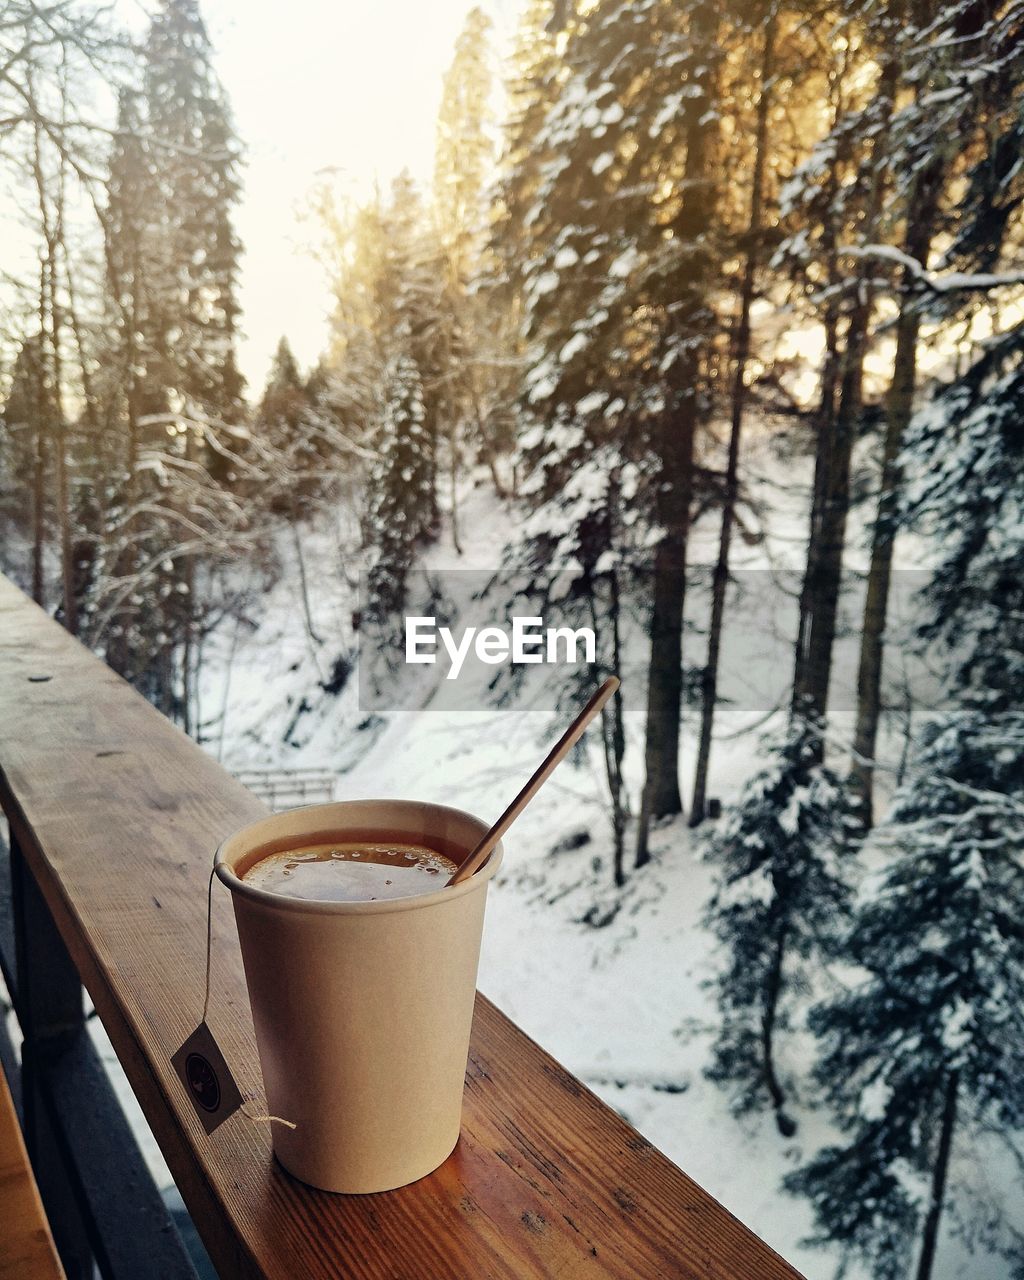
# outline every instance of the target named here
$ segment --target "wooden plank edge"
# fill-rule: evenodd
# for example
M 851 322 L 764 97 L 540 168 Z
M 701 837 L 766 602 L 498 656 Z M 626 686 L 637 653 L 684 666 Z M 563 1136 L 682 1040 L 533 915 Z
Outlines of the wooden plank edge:
M 220 1273 L 243 1280 L 264 1280 L 264 1273 L 251 1252 L 229 1226 L 230 1209 L 209 1178 L 197 1146 L 190 1141 L 177 1113 L 187 1114 L 184 1098 L 177 1105 L 169 1090 L 181 1087 L 169 1063 L 163 1080 L 141 1051 L 129 1020 L 102 977 L 102 971 L 88 937 L 0 768 L 0 806 L 6 814 L 13 836 L 41 892 L 126 1075 L 213 1264 Z

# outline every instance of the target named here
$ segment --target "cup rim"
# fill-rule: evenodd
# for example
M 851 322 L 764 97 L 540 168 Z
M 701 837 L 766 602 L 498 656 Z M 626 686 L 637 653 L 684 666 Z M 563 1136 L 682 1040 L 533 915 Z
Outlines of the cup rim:
M 503 859 L 503 844 L 499 842 L 486 861 L 472 876 L 456 885 L 403 898 L 361 901 L 298 899 L 247 884 L 229 864 L 226 850 L 237 841 L 252 840 L 262 828 L 269 827 L 284 816 L 298 813 L 309 814 L 312 820 L 319 814 L 324 819 L 339 817 L 344 810 L 371 805 L 385 805 L 393 809 L 432 810 L 439 814 L 467 818 L 480 826 L 481 838 L 489 826 L 469 811 L 430 802 L 382 797 L 300 806 L 267 816 L 234 831 L 219 844 L 215 852 L 214 872 L 231 893 L 274 909 L 316 915 L 360 915 L 381 914 L 418 909 L 453 900 L 484 887 L 495 875 Z

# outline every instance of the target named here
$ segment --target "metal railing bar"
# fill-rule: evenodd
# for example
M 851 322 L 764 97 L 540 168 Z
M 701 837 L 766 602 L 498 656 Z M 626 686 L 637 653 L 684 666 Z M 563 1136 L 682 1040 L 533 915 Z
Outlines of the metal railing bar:
M 26 862 L 3 846 L 0 850 L 0 947 L 6 984 L 25 1038 L 19 1068 L 11 1045 L 9 1062 L 3 1061 L 18 1103 L 25 1095 L 16 1082 L 31 1090 L 33 1106 L 19 1111 L 47 1212 L 60 1248 L 72 1217 L 78 1219 L 103 1280 L 197 1280 L 197 1272 L 162 1195 L 153 1178 L 82 1016 L 72 1025 L 70 1015 L 81 1002 L 81 985 L 62 944 Z M 64 1258 L 69 1274 L 90 1274 L 77 1245 L 74 1258 Z M 67 989 L 63 995 L 49 990 L 51 980 Z M 27 919 L 16 931 L 19 906 Z M 200 1265 L 210 1274 L 204 1252 L 199 1254 Z M 31 981 L 21 982 L 22 967 Z

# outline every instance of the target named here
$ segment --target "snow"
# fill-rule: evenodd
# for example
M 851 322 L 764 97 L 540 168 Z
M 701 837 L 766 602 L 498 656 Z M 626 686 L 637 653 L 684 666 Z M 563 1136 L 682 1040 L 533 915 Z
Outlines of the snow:
M 668 123 L 678 116 L 681 109 L 684 96 L 682 92 L 667 95 L 649 127 L 648 132 L 651 138 L 657 137 Z
M 969 1006 L 959 1002 L 945 1016 L 942 1032 L 942 1043 L 951 1051 L 958 1052 L 968 1047 L 971 1041 L 971 1028 L 972 1012 Z
M 548 271 L 533 279 L 530 286 L 533 296 L 543 296 L 559 288 L 560 278 L 556 271 Z
M 563 345 L 559 352 L 559 361 L 563 364 L 567 364 L 589 345 L 589 335 L 585 333 L 576 333 Z
M 948 272 L 941 275 L 928 271 L 920 261 L 894 246 L 884 244 L 845 245 L 837 251 L 842 255 L 858 258 L 867 258 L 888 261 L 903 267 L 919 281 L 933 291 L 940 293 L 963 291 L 986 291 L 1024 284 L 1024 272 L 981 273 Z
M 862 1090 L 860 1100 L 860 1115 L 867 1121 L 879 1120 L 883 1118 L 892 1095 L 892 1089 L 882 1077 L 877 1077 Z
M 789 799 L 786 808 L 779 814 L 778 821 L 780 827 L 789 835 L 795 835 L 798 831 L 801 811 L 806 807 L 811 797 L 808 787 L 796 787 Z
M 635 268 L 640 257 L 638 252 L 632 245 L 613 260 L 609 268 L 609 275 L 614 278 L 627 278 Z
M 536 403 L 546 398 L 552 394 L 557 386 L 557 377 L 552 373 L 538 375 L 528 379 L 529 390 L 528 395 L 531 403 Z
M 576 405 L 577 412 L 584 415 L 595 413 L 603 407 L 608 397 L 604 392 L 596 391 L 589 394 L 578 401 Z

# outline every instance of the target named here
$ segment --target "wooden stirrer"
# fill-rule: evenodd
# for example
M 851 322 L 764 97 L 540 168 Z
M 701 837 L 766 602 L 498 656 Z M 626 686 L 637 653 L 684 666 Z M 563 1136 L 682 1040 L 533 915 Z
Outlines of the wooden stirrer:
M 446 887 L 455 885 L 471 876 L 484 862 L 505 833 L 580 738 L 588 725 L 619 686 L 619 678 L 611 677 L 604 681 L 510 805 L 448 881 Z

